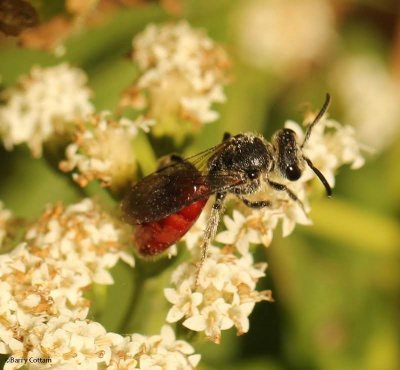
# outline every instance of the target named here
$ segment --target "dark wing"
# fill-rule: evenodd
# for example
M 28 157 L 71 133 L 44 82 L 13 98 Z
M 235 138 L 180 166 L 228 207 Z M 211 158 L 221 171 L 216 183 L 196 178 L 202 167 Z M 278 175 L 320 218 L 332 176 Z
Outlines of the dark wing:
M 125 197 L 122 202 L 122 209 L 124 220 L 131 224 L 140 224 L 160 220 L 171 214 L 175 213 L 186 206 L 198 200 L 206 198 L 219 191 L 222 191 L 241 184 L 245 181 L 243 175 L 237 172 L 229 173 L 220 173 L 213 175 L 208 173 L 207 163 L 210 157 L 216 154 L 226 146 L 223 143 L 215 147 L 207 150 L 192 157 L 176 162 L 161 169 L 149 175 L 133 185 Z

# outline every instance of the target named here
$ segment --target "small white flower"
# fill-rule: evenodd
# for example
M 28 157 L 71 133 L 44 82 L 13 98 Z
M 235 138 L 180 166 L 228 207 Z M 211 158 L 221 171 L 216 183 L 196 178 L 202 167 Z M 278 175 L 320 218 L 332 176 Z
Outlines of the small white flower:
M 183 325 L 188 328 L 195 331 L 204 331 L 204 333 L 208 338 L 216 343 L 220 343 L 221 331 L 230 329 L 234 324 L 233 320 L 229 317 L 230 304 L 225 302 L 223 298 L 218 298 L 202 309 L 201 314 L 190 317 L 182 323 Z
M 282 235 L 285 237 L 291 234 L 295 228 L 296 224 L 309 225 L 313 223 L 308 216 L 303 209 L 298 206 L 297 202 L 289 201 L 282 203 L 281 213 L 282 212 L 279 216 L 280 219 L 282 219 Z M 309 207 L 307 207 L 306 212 L 309 212 Z
M 248 330 L 247 318 L 252 311 L 250 303 L 255 303 L 262 300 L 271 300 L 270 291 L 259 292 L 255 290 L 257 281 L 264 275 L 266 264 L 254 265 L 250 254 L 240 257 L 230 252 L 229 248 L 221 249 L 210 246 L 209 255 L 201 269 L 197 285 L 195 288 L 195 282 L 197 271 L 195 264 L 187 262 L 181 265 L 175 270 L 171 278 L 171 282 L 174 288 L 166 289 L 164 293 L 168 301 L 173 304 L 167 316 L 167 322 L 175 322 L 183 319 L 183 325 L 192 330 L 202 332 L 211 340 L 217 343 L 220 341 L 221 332 L 235 326 L 240 334 Z
M 225 215 L 223 219 L 226 229 L 217 234 L 216 241 L 229 245 L 235 245 L 238 250 L 242 255 L 246 255 L 248 253 L 250 244 L 260 244 L 263 242 L 262 237 L 262 232 L 260 232 L 257 222 L 255 224 L 250 217 L 246 217 L 237 210 L 234 210 L 232 216 Z
M 231 317 L 234 324 L 238 331 L 238 335 L 248 332 L 250 324 L 248 318 L 252 311 L 253 311 L 255 304 L 254 302 L 247 302 L 240 305 L 234 306 L 230 308 L 229 315 Z
M 90 101 L 90 92 L 86 85 L 87 77 L 83 71 L 65 64 L 61 64 L 56 66 L 47 68 L 35 67 L 31 70 L 30 74 L 19 79 L 17 86 L 5 90 L 2 97 L 5 101 L 5 105 L 0 107 L 0 133 L 7 149 L 12 149 L 14 145 L 25 143 L 29 146 L 34 156 L 40 156 L 42 152 L 42 146 L 52 135 L 64 133 L 72 122 L 77 119 L 93 112 L 93 107 Z
M 173 117 L 179 117 L 191 120 L 195 123 L 208 123 L 214 121 L 218 118 L 218 113 L 212 109 L 212 104 L 216 102 L 224 102 L 223 85 L 226 81 L 225 71 L 229 65 L 227 56 L 221 47 L 217 45 L 201 31 L 191 28 L 187 22 L 181 21 L 175 24 L 150 25 L 133 39 L 133 59 L 138 65 L 140 72 L 139 78 L 132 89 L 134 93 L 131 102 L 137 109 L 147 108 L 147 115 L 159 121 Z
M 190 286 L 186 283 L 182 283 L 177 289 L 168 288 L 164 289 L 164 294 L 168 301 L 174 305 L 169 311 L 166 321 L 172 323 L 181 320 L 186 313 L 191 311 L 193 315 L 199 311 L 197 307 L 201 304 L 203 297 L 199 292 L 195 292 L 187 294 L 181 294 L 190 290 Z
M 39 302 L 40 304 L 41 299 L 40 295 L 36 294 L 29 294 L 21 303 L 21 305 L 32 308 L 38 306 Z

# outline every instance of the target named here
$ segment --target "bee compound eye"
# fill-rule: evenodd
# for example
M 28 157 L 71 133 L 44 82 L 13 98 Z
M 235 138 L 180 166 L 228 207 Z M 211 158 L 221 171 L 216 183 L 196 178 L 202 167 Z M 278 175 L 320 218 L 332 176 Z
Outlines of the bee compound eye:
M 299 167 L 292 165 L 288 165 L 285 170 L 285 174 L 288 180 L 293 181 L 294 181 L 298 180 L 301 176 L 301 171 Z

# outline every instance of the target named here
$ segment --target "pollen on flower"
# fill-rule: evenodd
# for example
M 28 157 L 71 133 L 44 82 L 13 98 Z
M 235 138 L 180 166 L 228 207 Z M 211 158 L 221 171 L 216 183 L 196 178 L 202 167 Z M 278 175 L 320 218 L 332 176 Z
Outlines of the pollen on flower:
M 249 253 L 250 244 L 263 244 L 268 247 L 272 239 L 273 229 L 277 226 L 278 220 L 278 212 L 270 212 L 270 217 L 263 218 L 263 222 L 260 222 L 260 213 L 255 213 L 246 215 L 237 209 L 235 209 L 231 215 L 226 215 L 222 218 L 226 229 L 218 233 L 215 239 L 219 242 L 228 245 L 235 246 L 238 251 L 241 255 L 245 255 Z
M 248 332 L 249 326 L 248 317 L 252 311 L 256 302 L 264 300 L 272 300 L 271 291 L 256 291 L 256 284 L 261 277 L 265 276 L 266 264 L 254 264 L 251 254 L 239 257 L 229 248 L 222 249 L 211 246 L 209 255 L 201 269 L 197 286 L 195 287 L 196 274 L 197 270 L 193 267 L 193 263 L 184 263 L 175 270 L 171 278 L 172 288 L 165 289 L 164 293 L 167 299 L 172 305 L 166 320 L 171 323 L 182 320 L 184 326 L 194 331 L 203 332 L 207 338 L 216 343 L 220 343 L 221 331 L 236 327 L 238 335 Z
M 133 179 L 136 171 L 136 162 L 132 147 L 132 139 L 136 136 L 139 129 L 147 130 L 152 121 L 139 118 L 135 121 L 123 118 L 117 120 L 112 118 L 109 113 L 105 112 L 91 117 L 86 121 L 81 121 L 77 123 L 73 142 L 66 147 L 66 160 L 60 162 L 60 169 L 66 172 L 73 171 L 73 179 L 82 187 L 86 186 L 88 182 L 94 179 L 100 180 L 104 186 L 111 186 L 117 188 L 125 184 Z
M 84 290 L 94 282 L 101 284 L 112 284 L 113 280 L 109 270 L 121 259 L 130 265 L 134 263 L 133 257 L 125 251 L 129 233 L 124 226 L 103 211 L 88 198 L 79 203 L 66 207 L 60 204 L 48 207 L 41 217 L 29 228 L 24 237 L 24 241 L 8 253 L 0 255 L 0 271 L 1 287 L 0 310 L 1 314 L 0 327 L 0 350 L 5 354 L 17 355 L 21 347 L 25 352 L 18 357 L 23 357 L 26 352 L 35 349 L 33 338 L 29 337 L 30 333 L 37 334 L 42 326 L 51 331 L 49 324 L 53 318 L 63 318 L 67 321 L 85 319 L 88 313 L 89 301 L 83 297 Z
M 125 251 L 129 233 L 125 225 L 112 218 L 90 199 L 84 199 L 79 203 L 65 207 L 60 204 L 49 207 L 38 221 L 27 231 L 26 240 L 36 254 L 60 261 L 64 260 L 70 262 L 75 260 L 84 265 L 76 270 L 88 277 L 81 280 L 103 284 L 109 282 L 110 274 L 106 271 L 114 266 L 119 258 L 133 266 L 133 257 Z
M 148 337 L 138 334 L 125 337 L 108 331 L 99 323 L 87 319 L 89 301 L 83 297 L 83 290 L 92 283 L 107 284 L 112 283 L 112 278 L 108 271 L 121 259 L 133 266 L 133 258 L 123 250 L 127 244 L 125 229 L 89 199 L 85 199 L 79 203 L 66 207 L 61 204 L 49 207 L 25 235 L 24 242 L 10 252 L 0 256 L 0 292 L 0 353 L 22 358 L 51 359 L 51 367 L 95 369 L 100 368 L 113 370 L 131 367 L 172 369 L 195 369 L 200 359 L 200 355 L 194 353 L 193 347 L 185 341 L 176 339 L 173 330 L 168 326 L 163 327 L 160 334 Z M 26 368 L 31 369 L 38 368 L 38 364 L 27 363 Z
M 187 22 L 182 21 L 175 24 L 155 25 L 150 25 L 141 33 L 134 38 L 132 59 L 138 66 L 140 75 L 135 84 L 131 87 L 122 104 L 133 106 L 137 109 L 146 109 L 146 115 L 159 121 L 174 118 L 181 118 L 191 121 L 196 124 L 208 123 L 214 121 L 218 118 L 218 113 L 212 109 L 213 103 L 220 103 L 226 101 L 222 86 L 227 82 L 226 71 L 229 66 L 229 60 L 224 50 L 205 35 L 203 31 L 191 28 Z
M 83 71 L 65 63 L 52 67 L 33 67 L 29 74 L 20 78 L 16 86 L 8 88 L 3 92 L 1 97 L 6 103 L 0 107 L 0 132 L 6 148 L 10 149 L 19 144 L 27 144 L 34 156 L 40 156 L 42 152 L 42 145 L 54 135 L 65 133 L 73 121 L 93 112 L 93 106 L 90 101 L 90 91 L 86 85 L 87 77 Z
M 64 316 L 59 317 L 52 317 L 46 322 L 40 323 L 27 334 L 27 341 L 30 345 L 25 347 L 24 358 L 51 358 L 51 362 L 52 366 L 57 365 L 61 368 L 64 366 L 71 368 L 91 368 L 96 369 L 100 366 L 109 364 L 113 347 L 118 345 L 124 339 L 120 336 L 113 333 L 107 333 L 104 327 L 99 323 L 88 320 L 77 319 L 73 320 Z

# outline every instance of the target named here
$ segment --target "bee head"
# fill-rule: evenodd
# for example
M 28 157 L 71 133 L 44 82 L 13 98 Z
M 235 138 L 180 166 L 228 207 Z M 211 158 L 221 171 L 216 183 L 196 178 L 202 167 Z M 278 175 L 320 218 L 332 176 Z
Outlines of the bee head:
M 289 180 L 294 181 L 298 180 L 301 176 L 305 167 L 305 162 L 302 155 L 302 151 L 296 139 L 296 134 L 293 130 L 286 128 L 277 131 L 272 139 L 272 143 L 275 153 L 275 162 L 280 175 Z
M 281 175 L 291 181 L 295 181 L 299 179 L 303 173 L 306 163 L 320 180 L 324 186 L 328 196 L 332 196 L 332 190 L 328 182 L 322 173 L 314 165 L 309 158 L 306 157 L 303 152 L 303 148 L 309 139 L 313 128 L 321 119 L 327 110 L 330 102 L 330 95 L 327 93 L 325 101 L 321 109 L 311 124 L 307 128 L 304 139 L 301 145 L 298 144 L 296 134 L 293 130 L 286 128 L 278 130 L 272 138 L 272 144 L 274 151 L 274 160 L 278 170 Z

